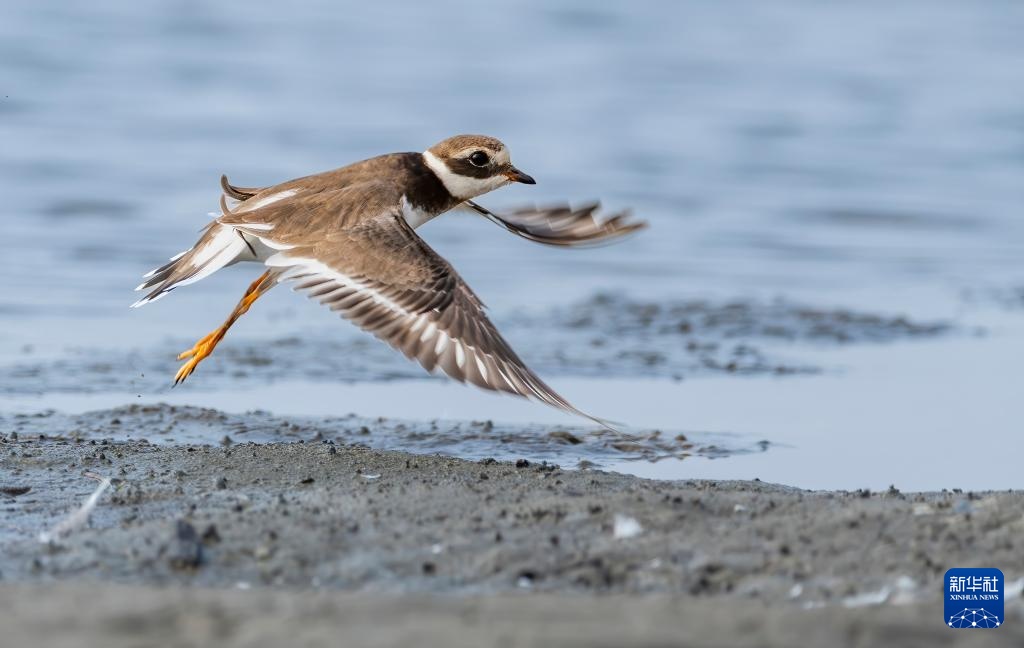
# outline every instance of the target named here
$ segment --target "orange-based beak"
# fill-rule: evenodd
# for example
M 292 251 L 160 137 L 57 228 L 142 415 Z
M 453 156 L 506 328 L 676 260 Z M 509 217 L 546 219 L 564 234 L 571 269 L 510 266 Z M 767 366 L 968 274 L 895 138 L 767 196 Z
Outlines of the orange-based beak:
M 537 184 L 534 178 L 513 167 L 506 173 L 506 177 L 511 181 L 531 185 Z

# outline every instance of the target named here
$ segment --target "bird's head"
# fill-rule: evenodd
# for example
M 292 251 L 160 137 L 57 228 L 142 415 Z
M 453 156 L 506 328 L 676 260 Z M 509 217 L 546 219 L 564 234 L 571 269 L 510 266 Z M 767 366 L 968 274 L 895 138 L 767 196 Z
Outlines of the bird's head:
M 508 150 L 502 142 L 494 138 L 481 135 L 458 135 L 441 141 L 423 152 L 425 162 L 440 180 L 451 195 L 460 200 L 468 200 L 514 182 L 534 185 L 536 180 L 512 166 Z

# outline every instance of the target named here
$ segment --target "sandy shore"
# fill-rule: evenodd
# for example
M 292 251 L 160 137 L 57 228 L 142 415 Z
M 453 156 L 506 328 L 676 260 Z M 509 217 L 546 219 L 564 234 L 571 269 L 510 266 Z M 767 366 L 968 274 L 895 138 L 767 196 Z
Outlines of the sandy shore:
M 63 640 L 129 646 L 133 632 L 154 638 L 175 630 L 183 645 L 198 645 L 215 636 L 221 645 L 241 645 L 256 637 L 269 646 L 300 633 L 311 644 L 356 629 L 366 645 L 394 645 L 426 628 L 446 645 L 546 645 L 546 640 L 591 645 L 621 645 L 627 638 L 661 646 L 683 636 L 696 645 L 785 645 L 810 636 L 816 645 L 878 645 L 898 636 L 900 645 L 945 645 L 966 639 L 942 626 L 941 576 L 949 566 L 997 565 L 1012 582 L 1024 569 L 1019 537 L 1024 529 L 1024 495 L 1018 492 L 985 493 L 813 492 L 757 482 L 653 481 L 617 474 L 527 462 L 470 461 L 323 442 L 168 446 L 139 441 L 71 440 L 7 435 L 0 446 L 3 504 L 0 623 L 25 639 L 45 626 L 55 646 Z M 86 498 L 96 485 L 83 472 L 115 478 L 93 513 L 90 524 L 47 546 L 37 538 Z M 1001 641 L 1024 638 L 1024 615 L 1019 594 L 1008 603 L 1008 623 L 997 632 Z M 468 641 L 465 628 L 486 633 L 492 641 Z
M 1020 613 L 1006 627 L 990 631 L 952 631 L 942 626 L 940 604 L 914 604 L 890 607 L 800 609 L 749 601 L 710 599 L 663 595 L 598 597 L 551 594 L 516 595 L 506 594 L 465 597 L 338 592 L 244 591 L 217 589 L 65 585 L 0 587 L 0 622 L 9 645 L 44 645 L 53 648 L 167 646 L 277 647 L 284 646 L 435 646 L 475 648 L 490 646 L 513 648 L 562 646 L 600 648 L 689 646 L 693 648 L 827 646 L 930 648 L 940 646 L 992 647 L 1021 644 Z

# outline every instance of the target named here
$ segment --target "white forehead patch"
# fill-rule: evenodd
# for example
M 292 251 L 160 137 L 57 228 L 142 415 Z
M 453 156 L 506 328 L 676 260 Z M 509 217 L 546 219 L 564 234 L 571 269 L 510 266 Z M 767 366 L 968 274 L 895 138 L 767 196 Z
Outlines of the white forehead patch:
M 441 181 L 451 195 L 462 200 L 468 200 L 494 190 L 511 182 L 502 174 L 487 178 L 476 178 L 455 173 L 440 159 L 428 150 L 423 153 L 424 160 L 427 165 Z M 507 161 L 508 154 L 503 149 L 496 157 L 504 154 Z

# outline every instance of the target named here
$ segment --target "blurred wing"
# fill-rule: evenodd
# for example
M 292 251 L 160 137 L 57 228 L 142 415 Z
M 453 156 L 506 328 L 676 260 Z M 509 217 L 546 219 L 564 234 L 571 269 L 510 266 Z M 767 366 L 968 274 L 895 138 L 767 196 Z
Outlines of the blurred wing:
M 600 205 L 597 201 L 574 210 L 568 205 L 531 208 L 522 208 L 507 214 L 498 215 L 472 201 L 465 201 L 466 206 L 513 233 L 529 240 L 548 245 L 567 247 L 580 247 L 604 244 L 646 227 L 646 221 L 631 220 L 629 211 L 622 211 L 600 219 L 597 215 Z
M 579 411 L 547 385 L 523 363 L 486 316 L 482 303 L 451 266 L 413 232 L 397 207 L 376 218 L 364 221 L 353 227 L 325 234 L 319 241 L 281 249 L 266 261 L 267 266 L 283 268 L 279 281 L 293 281 L 298 289 L 420 363 L 428 371 L 439 369 L 456 380 L 471 383 L 485 389 L 506 392 L 533 399 L 606 425 L 603 421 Z M 273 231 L 260 235 L 273 237 Z M 272 248 L 276 242 L 265 240 Z

